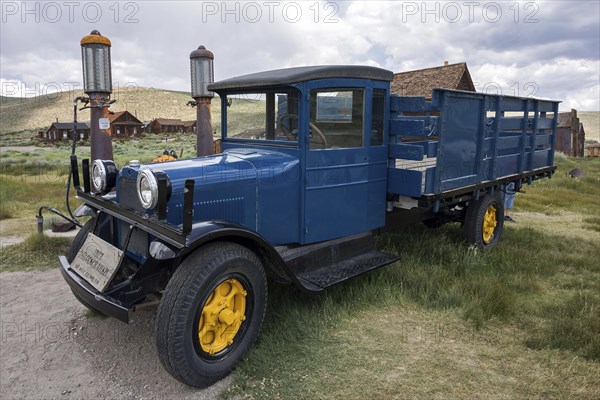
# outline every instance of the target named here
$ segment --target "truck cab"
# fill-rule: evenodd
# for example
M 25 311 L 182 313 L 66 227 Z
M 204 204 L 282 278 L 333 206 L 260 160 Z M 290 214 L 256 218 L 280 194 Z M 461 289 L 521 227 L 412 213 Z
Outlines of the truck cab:
M 373 67 L 338 66 L 291 68 L 274 73 L 266 72 L 223 81 L 209 86 L 221 97 L 222 154 L 245 157 L 260 171 L 257 184 L 256 231 L 273 244 L 309 244 L 369 231 L 385 224 L 387 168 L 387 126 L 391 72 Z M 290 160 L 283 165 L 283 159 Z

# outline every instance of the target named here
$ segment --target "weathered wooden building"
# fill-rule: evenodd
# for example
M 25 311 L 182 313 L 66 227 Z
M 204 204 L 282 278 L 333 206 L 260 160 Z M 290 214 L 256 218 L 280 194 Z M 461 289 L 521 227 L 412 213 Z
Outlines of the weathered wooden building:
M 156 118 L 146 125 L 146 132 L 157 133 L 191 133 L 195 132 L 196 124 L 196 120 L 183 121 L 179 119 L 160 118 Z
M 64 140 L 73 140 L 73 123 L 66 123 L 54 122 L 47 130 L 38 132 L 38 139 L 45 142 L 54 142 Z M 88 122 L 77 122 L 77 140 L 88 140 L 90 133 L 90 128 Z
M 569 112 L 559 113 L 558 116 L 556 150 L 570 156 L 579 157 L 584 157 L 585 135 L 585 131 L 583 125 L 577 116 L 577 110 L 573 109 Z
M 179 119 L 155 118 L 147 127 L 147 131 L 154 133 L 184 133 L 184 123 Z
M 109 115 L 112 137 L 119 138 L 127 138 L 141 135 L 145 124 L 128 111 L 121 111 Z
M 470 91 L 476 92 L 469 70 L 466 63 L 448 64 L 447 62 L 442 66 L 403 72 L 394 74 L 393 80 L 391 84 L 391 93 L 403 96 L 420 96 L 431 101 L 432 89 L 436 88 L 440 88 Z
M 143 128 L 144 124 L 133 115 L 127 111 L 122 111 L 109 114 L 110 128 L 113 138 L 121 138 L 123 139 L 139 135 L 143 132 Z M 47 130 L 38 132 L 38 139 L 42 141 L 50 143 L 63 140 L 72 140 L 72 136 L 73 126 L 72 122 L 61 123 L 57 121 L 50 126 Z M 77 129 L 77 140 L 88 140 L 90 136 L 90 127 L 88 122 L 78 122 Z
M 586 148 L 587 150 L 587 156 L 590 157 L 600 157 L 600 143 L 590 143 L 592 144 L 588 144 Z
M 196 120 L 192 120 L 188 121 L 183 121 L 184 127 L 184 132 L 187 133 L 194 133 L 196 129 Z

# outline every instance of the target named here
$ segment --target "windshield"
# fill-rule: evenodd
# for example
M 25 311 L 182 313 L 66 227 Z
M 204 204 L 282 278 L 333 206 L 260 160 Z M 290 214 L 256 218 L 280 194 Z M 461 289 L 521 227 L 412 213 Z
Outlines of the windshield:
M 295 88 L 290 89 L 227 95 L 226 136 L 229 138 L 251 140 L 266 140 L 290 142 L 297 142 L 298 132 L 298 92 Z

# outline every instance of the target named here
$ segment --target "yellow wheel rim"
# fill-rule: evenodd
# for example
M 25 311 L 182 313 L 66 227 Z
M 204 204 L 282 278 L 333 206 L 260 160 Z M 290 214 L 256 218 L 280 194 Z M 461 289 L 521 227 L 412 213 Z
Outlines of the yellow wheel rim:
M 497 226 L 497 220 L 496 215 L 497 211 L 494 205 L 490 204 L 486 211 L 484 218 L 483 223 L 482 237 L 485 244 L 489 244 L 492 239 L 493 239 L 495 227 Z
M 232 278 L 221 282 L 210 295 L 203 306 L 198 327 L 198 339 L 202 350 L 211 355 L 219 352 L 223 350 L 228 346 L 232 345 L 235 337 L 245 319 L 246 299 L 247 293 L 240 281 L 236 279 Z

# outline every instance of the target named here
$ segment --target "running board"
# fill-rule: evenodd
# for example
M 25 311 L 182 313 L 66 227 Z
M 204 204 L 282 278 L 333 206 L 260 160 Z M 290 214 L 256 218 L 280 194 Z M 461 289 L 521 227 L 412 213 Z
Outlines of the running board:
M 361 234 L 308 245 L 282 246 L 277 249 L 289 268 L 289 272 L 294 274 L 293 281 L 303 289 L 313 292 L 318 292 L 325 288 L 353 277 L 391 263 L 398 260 L 398 257 L 381 252 L 375 249 L 375 241 L 370 231 Z
M 399 257 L 384 253 L 376 250 L 373 250 L 364 254 L 351 258 L 347 260 L 332 264 L 316 270 L 300 274 L 297 277 L 306 288 L 313 291 L 318 291 L 351 278 L 362 274 L 397 261 Z

